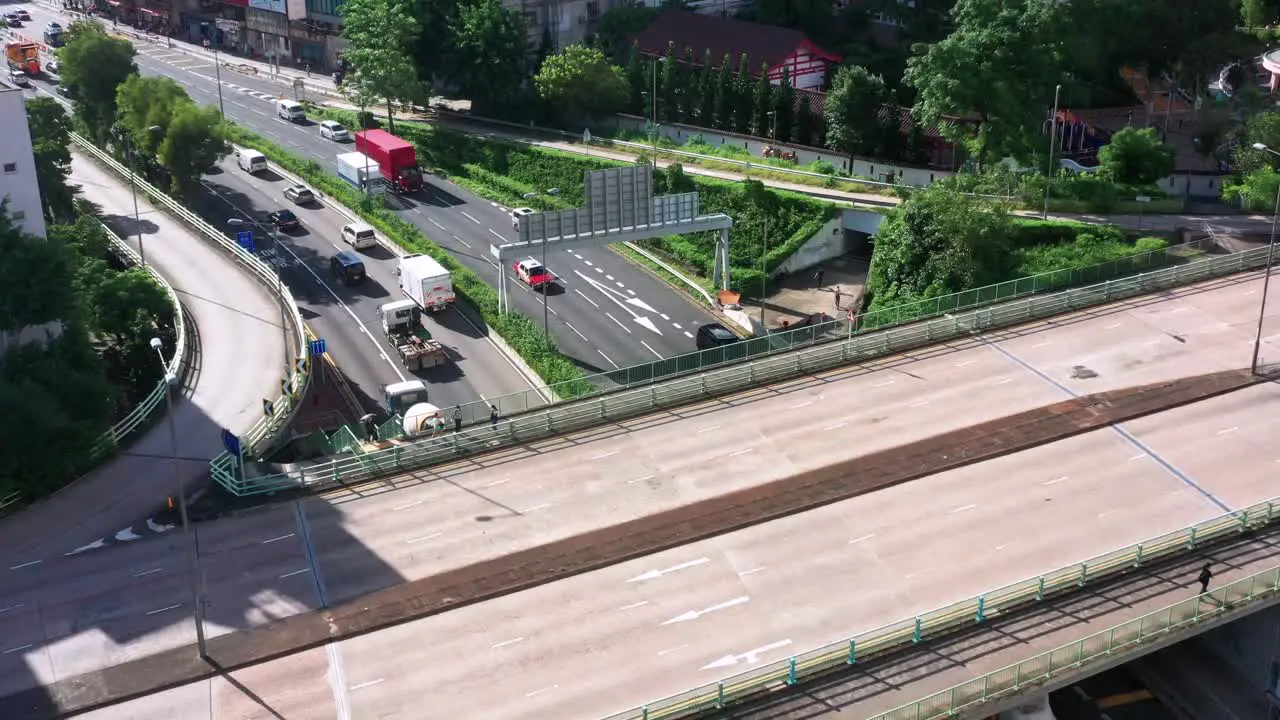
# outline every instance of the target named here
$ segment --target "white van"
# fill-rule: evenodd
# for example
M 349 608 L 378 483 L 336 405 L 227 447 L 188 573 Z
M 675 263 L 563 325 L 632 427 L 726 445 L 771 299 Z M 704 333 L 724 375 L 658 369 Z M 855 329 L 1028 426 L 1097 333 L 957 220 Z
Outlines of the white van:
M 295 100 L 281 99 L 277 101 L 277 115 L 281 118 L 293 122 L 298 122 L 306 119 L 305 110 L 303 106 Z
M 267 170 L 267 160 L 263 154 L 255 150 L 247 149 L 235 151 L 238 166 L 243 170 L 251 174 Z
M 362 249 L 374 247 L 377 245 L 374 229 L 369 225 L 365 223 L 353 223 L 342 226 L 342 238 L 344 242 L 357 249 Z

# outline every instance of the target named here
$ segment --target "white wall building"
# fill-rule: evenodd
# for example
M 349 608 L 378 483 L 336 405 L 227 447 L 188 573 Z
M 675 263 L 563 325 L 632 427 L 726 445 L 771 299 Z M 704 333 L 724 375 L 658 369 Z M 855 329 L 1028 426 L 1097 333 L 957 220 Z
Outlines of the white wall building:
M 0 81 L 0 144 L 0 200 L 5 201 L 7 212 L 26 233 L 42 238 L 46 237 L 46 229 L 43 217 L 42 203 L 27 120 L 23 90 Z

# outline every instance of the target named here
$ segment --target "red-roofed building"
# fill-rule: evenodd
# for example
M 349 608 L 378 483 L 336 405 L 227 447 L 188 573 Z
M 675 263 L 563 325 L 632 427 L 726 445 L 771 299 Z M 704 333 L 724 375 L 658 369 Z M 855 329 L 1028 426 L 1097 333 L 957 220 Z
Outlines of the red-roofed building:
M 664 57 L 670 43 L 674 43 L 676 58 L 682 60 L 690 47 L 696 62 L 700 65 L 708 48 L 718 67 L 727 52 L 736 66 L 742 54 L 747 54 L 753 75 L 758 75 L 762 64 L 766 66 L 773 84 L 779 84 L 785 67 L 794 88 L 820 90 L 827 88 L 831 66 L 842 61 L 840 56 L 821 49 L 797 30 L 678 10 L 668 10 L 663 12 L 643 31 L 635 37 L 642 55 L 650 57 Z

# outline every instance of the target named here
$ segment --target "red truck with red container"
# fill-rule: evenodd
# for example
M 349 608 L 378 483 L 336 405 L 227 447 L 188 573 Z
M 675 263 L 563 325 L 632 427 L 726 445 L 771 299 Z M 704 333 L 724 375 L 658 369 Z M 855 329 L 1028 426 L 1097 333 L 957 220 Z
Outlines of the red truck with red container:
M 398 193 L 406 193 L 420 190 L 423 185 L 422 173 L 418 165 L 414 145 L 381 129 L 373 129 L 355 132 L 355 146 L 357 151 L 369 157 L 378 166 L 382 176 L 392 191 Z

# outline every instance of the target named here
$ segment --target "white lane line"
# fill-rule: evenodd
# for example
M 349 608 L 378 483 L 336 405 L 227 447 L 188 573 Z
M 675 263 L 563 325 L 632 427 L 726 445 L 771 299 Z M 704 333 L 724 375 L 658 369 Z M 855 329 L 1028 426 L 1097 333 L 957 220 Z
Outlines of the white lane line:
M 744 571 L 738 573 L 739 577 L 744 577 L 755 574 L 761 572 L 766 569 L 766 566 L 760 566 Z
M 651 347 L 646 342 L 642 340 L 641 344 L 652 353 L 659 359 L 664 359 L 663 356 Z
M 1114 509 L 1112 510 L 1105 511 L 1097 515 L 1098 518 L 1103 518 L 1119 511 Z
M 530 513 L 548 508 L 553 505 L 550 503 L 544 503 L 531 507 L 524 511 L 525 514 Z
M 1009 383 L 1013 381 L 1013 378 L 1003 378 L 996 384 L 1001 385 Z
M 922 407 L 930 404 L 930 400 L 923 400 L 911 403 L 910 407 Z
M 310 568 L 306 568 L 294 571 L 280 575 L 277 579 L 285 579 L 294 576 L 310 572 Z
M 611 275 L 606 275 L 606 278 L 607 280 L 616 282 L 615 278 Z
M 653 479 L 656 476 L 652 475 L 648 475 L 632 479 L 627 481 L 627 484 L 633 484 Z M 1280 463 L 1280 460 L 1276 461 Z
M 608 362 L 616 368 L 614 369 L 621 369 L 619 365 L 613 361 L 602 351 L 597 348 L 597 352 Z M 585 340 L 585 336 L 583 339 Z M 568 325 L 568 323 L 565 324 Z
M 893 384 L 897 381 L 894 379 L 888 379 L 888 380 L 873 384 L 872 388 L 885 387 Z
M 506 242 L 506 238 L 495 231 L 491 228 L 488 228 L 488 231 L 500 240 L 505 243 Z
M 673 322 L 672 325 L 677 329 L 683 330 L 682 324 Z
M 31 644 L 26 644 L 24 645 L 0 651 L 0 654 L 9 654 L 31 648 L 34 646 Z
M 9 570 L 17 570 L 36 565 L 42 563 L 42 560 L 36 560 L 9 567 Z
M 574 327 L 569 323 L 565 322 L 566 326 L 568 327 L 576 334 L 582 339 L 587 342 L 589 342 L 582 333 L 581 333 Z
M 1143 454 L 1139 454 L 1133 456 L 1129 458 L 1129 461 L 1134 461 L 1139 460 L 1144 458 L 1146 456 Z
M 155 568 L 153 569 L 144 571 L 133 574 L 132 577 L 136 578 L 145 576 L 160 572 L 161 572 L 163 568 Z
M 424 501 L 421 500 L 394 507 L 393 510 L 398 511 L 407 509 L 421 505 Z
M 584 299 L 592 305 L 598 309 L 599 309 L 599 305 L 590 298 L 584 294 L 578 289 L 574 287 L 574 292 L 580 295 Z
M 465 211 L 461 211 L 462 216 L 463 215 L 477 224 L 482 224 L 481 222 L 469 214 Z
M 516 638 L 496 643 L 491 646 L 491 649 L 496 649 L 515 644 L 523 641 L 526 639 L 523 637 L 518 637 Z
M 2 608 L 0 608 L 0 613 L 3 613 L 9 611 L 18 609 L 24 607 L 24 603 L 19 603 L 17 604 Z
M 957 363 L 955 363 L 954 367 L 965 367 L 974 364 L 977 360 L 968 360 Z
M 1105 326 L 1104 329 L 1108 330 L 1117 328 L 1122 326 L 1123 323 L 1118 322 Z
M 970 510 L 975 508 L 978 506 L 975 504 L 971 504 L 963 506 L 951 510 L 949 514 L 953 514 Z
M 440 537 L 443 533 L 438 532 L 432 534 L 408 540 L 406 544 L 414 544 L 436 538 L 436 537 Z
M 442 231 L 446 231 L 446 228 L 435 220 L 431 218 L 428 218 L 428 221 Z
M 752 452 L 754 448 L 747 448 L 735 451 L 728 454 L 728 457 L 733 457 L 738 456 Z
M 874 537 L 874 533 L 870 534 L 867 534 L 851 540 L 847 543 L 851 545 L 857 544 Z
M 671 319 L 668 315 L 660 313 L 660 317 L 665 321 L 669 321 Z
M 1044 341 L 1039 343 L 1032 346 L 1033 348 L 1037 348 L 1046 346 L 1052 343 L 1050 342 L 1052 341 Z
M 604 453 L 592 457 L 591 460 L 598 460 L 612 456 L 617 455 L 620 451 L 612 451 Z
M 656 652 L 658 656 L 664 656 L 676 652 L 685 648 L 690 647 L 688 643 L 676 647 Z
M 172 610 L 181 607 L 181 604 L 175 604 L 173 605 L 158 609 L 149 611 L 144 614 L 147 616 L 154 615 Z
M 525 694 L 527 698 L 535 696 L 550 690 L 556 689 L 560 686 L 556 685 L 540 689 Z
M 615 317 L 609 312 L 605 312 L 606 316 L 614 322 L 621 328 L 629 334 L 632 334 L 632 331 L 626 325 L 622 323 Z
M 650 601 L 642 600 L 637 602 L 626 605 L 617 609 L 620 611 L 624 611 L 638 608 L 649 604 Z
M 718 425 L 710 426 L 700 429 L 697 431 L 699 434 L 716 430 L 720 428 L 719 424 Z
M 584 263 L 588 266 L 593 266 L 593 263 L 589 261 L 583 260 Z
M 1056 478 L 1042 483 L 1045 486 L 1057 484 L 1066 481 L 1068 478 L 1068 476 L 1061 476 Z
M 510 481 L 508 479 L 501 479 L 485 484 L 484 487 L 492 487 L 504 484 Z
M 790 409 L 794 409 L 803 407 L 808 406 L 813 404 L 812 400 L 798 403 L 789 406 Z
M 267 540 L 261 541 L 260 545 L 261 544 L 268 544 L 293 537 L 295 536 L 295 533 L 291 533 L 273 538 Z
M 353 691 L 380 684 L 384 682 L 383 677 L 378 679 L 358 684 L 350 687 L 349 689 Z
M 823 428 L 824 431 L 829 431 L 838 429 L 846 426 L 846 422 L 840 422 Z
M 684 335 L 689 338 L 694 338 L 694 335 L 688 331 L 684 331 Z
M 1217 431 L 1216 435 L 1222 435 L 1237 431 L 1239 429 L 1238 426 L 1232 426 L 1234 427 L 1227 428 Z

